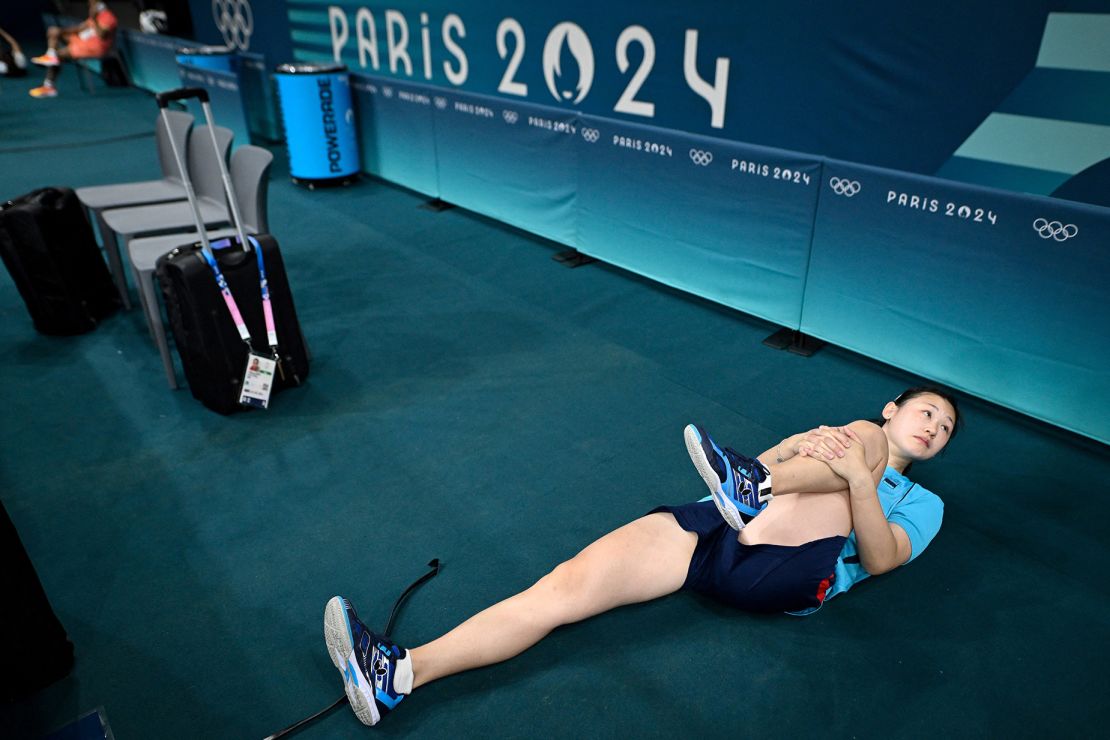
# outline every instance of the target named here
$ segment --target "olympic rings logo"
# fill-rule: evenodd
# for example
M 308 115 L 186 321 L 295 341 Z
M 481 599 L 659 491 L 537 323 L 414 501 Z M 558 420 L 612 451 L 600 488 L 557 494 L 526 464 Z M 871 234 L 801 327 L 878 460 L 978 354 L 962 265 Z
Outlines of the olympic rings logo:
M 1033 223 L 1033 228 L 1042 239 L 1047 239 L 1051 238 L 1059 242 L 1062 242 L 1078 234 L 1078 227 L 1073 224 L 1063 224 L 1058 221 L 1049 221 L 1043 218 L 1037 218 Z
M 447 107 L 448 103 L 447 98 L 440 96 L 436 96 L 434 99 L 434 103 L 437 109 L 443 110 Z
M 517 123 L 519 117 L 517 111 L 507 110 L 502 111 L 503 118 L 507 124 L 513 124 Z
M 222 35 L 226 45 L 245 51 L 249 48 L 250 38 L 253 32 L 253 14 L 249 0 L 212 0 L 212 15 L 218 29 Z
M 595 143 L 599 140 L 600 134 L 599 130 L 594 128 L 581 128 L 581 137 L 589 143 Z
M 689 155 L 693 163 L 700 166 L 707 166 L 712 162 L 713 158 L 712 152 L 696 149 L 690 149 Z
M 858 181 L 851 180 L 834 176 L 830 179 L 829 184 L 835 194 L 851 197 L 860 192 L 861 186 Z
M 394 94 L 394 89 L 390 86 L 383 86 L 382 91 L 383 95 L 387 98 L 392 98 Z

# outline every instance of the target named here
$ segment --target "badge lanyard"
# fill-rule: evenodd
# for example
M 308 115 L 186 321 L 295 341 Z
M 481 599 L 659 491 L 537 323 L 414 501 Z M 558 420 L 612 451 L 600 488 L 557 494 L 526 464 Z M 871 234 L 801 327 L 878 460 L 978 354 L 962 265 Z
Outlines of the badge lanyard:
M 274 358 L 278 358 L 278 342 L 261 247 L 255 237 L 251 236 L 248 239 L 254 247 L 260 276 L 260 284 L 268 343 Z M 225 278 L 219 268 L 213 253 L 208 250 L 201 250 L 204 257 L 212 271 L 240 336 L 249 346 L 251 342 L 250 333 L 243 319 Z M 211 244 L 212 250 L 228 247 L 232 244 L 232 238 L 225 238 Z

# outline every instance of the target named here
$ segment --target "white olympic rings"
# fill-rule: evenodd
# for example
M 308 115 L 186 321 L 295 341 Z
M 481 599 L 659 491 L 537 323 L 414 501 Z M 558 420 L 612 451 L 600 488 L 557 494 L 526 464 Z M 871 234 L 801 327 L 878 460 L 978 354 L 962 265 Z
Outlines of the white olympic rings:
M 838 195 L 842 195 L 846 197 L 851 197 L 860 192 L 861 188 L 860 182 L 834 176 L 829 179 L 829 184 L 834 193 Z
M 694 164 L 701 166 L 707 166 L 712 162 L 713 158 L 712 152 L 698 149 L 690 149 L 689 155 Z
M 218 29 L 222 35 L 226 45 L 245 51 L 249 48 L 251 36 L 253 32 L 253 14 L 249 0 L 212 0 L 212 15 Z
M 1033 223 L 1033 228 L 1042 239 L 1047 239 L 1051 238 L 1059 242 L 1062 242 L 1078 234 L 1078 227 L 1073 224 L 1063 224 L 1059 221 L 1049 221 L 1044 218 L 1037 218 Z

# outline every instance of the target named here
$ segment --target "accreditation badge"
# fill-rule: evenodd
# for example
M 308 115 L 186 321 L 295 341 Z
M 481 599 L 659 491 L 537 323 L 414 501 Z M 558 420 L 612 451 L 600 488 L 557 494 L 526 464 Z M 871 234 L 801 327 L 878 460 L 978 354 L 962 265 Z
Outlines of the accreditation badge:
M 273 359 L 250 352 L 248 356 L 239 403 L 248 406 L 267 409 L 274 382 L 274 374 L 277 362 Z

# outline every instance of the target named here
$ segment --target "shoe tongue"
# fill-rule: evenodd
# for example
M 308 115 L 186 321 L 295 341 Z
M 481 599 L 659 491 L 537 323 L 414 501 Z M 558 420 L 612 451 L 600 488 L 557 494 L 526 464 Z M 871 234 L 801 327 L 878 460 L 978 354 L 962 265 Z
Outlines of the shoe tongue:
M 747 478 L 757 478 L 758 474 L 753 469 L 754 466 L 751 459 L 736 452 L 731 448 L 725 448 L 725 452 L 733 469 L 742 475 Z

